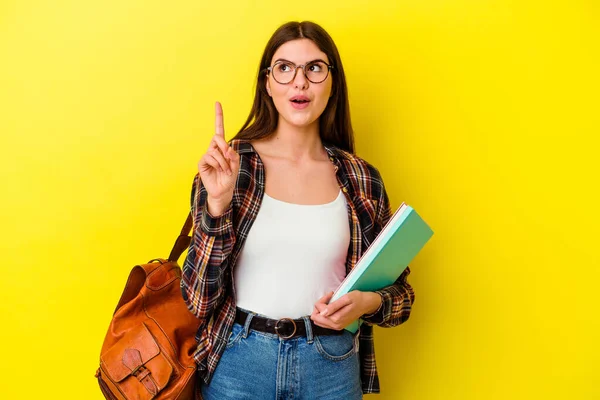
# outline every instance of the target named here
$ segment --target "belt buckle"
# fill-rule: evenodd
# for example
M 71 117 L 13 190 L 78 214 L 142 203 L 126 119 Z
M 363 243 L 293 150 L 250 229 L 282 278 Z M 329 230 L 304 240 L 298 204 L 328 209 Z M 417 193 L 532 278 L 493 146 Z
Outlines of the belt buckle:
M 277 335 L 284 340 L 292 338 L 295 334 L 297 330 L 297 328 L 296 324 L 294 320 L 290 318 L 280 318 L 276 323 L 274 328 Z M 285 336 L 283 335 L 279 332 L 280 326 L 279 327 L 280 322 L 285 321 L 287 321 L 286 320 L 291 322 L 293 326 L 293 332 L 289 335 Z

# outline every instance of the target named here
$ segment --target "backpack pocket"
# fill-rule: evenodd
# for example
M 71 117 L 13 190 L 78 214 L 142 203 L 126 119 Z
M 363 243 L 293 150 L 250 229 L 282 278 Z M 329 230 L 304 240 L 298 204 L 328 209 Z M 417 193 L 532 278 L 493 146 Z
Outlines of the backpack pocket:
M 167 385 L 173 373 L 173 367 L 146 325 L 143 323 L 128 332 L 101 356 L 101 364 L 102 378 L 110 380 L 111 384 L 128 400 L 150 400 L 156 397 Z

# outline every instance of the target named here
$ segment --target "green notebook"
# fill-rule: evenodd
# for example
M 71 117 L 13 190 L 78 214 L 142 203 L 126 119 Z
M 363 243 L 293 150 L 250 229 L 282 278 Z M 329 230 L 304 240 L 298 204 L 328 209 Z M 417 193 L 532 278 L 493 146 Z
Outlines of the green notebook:
M 335 301 L 345 294 L 353 290 L 368 291 L 374 291 L 394 283 L 418 253 L 432 236 L 433 231 L 416 212 L 413 208 L 403 203 L 359 260 L 356 265 L 336 290 L 330 302 Z M 360 321 L 356 321 L 344 329 L 354 333 L 358 330 Z

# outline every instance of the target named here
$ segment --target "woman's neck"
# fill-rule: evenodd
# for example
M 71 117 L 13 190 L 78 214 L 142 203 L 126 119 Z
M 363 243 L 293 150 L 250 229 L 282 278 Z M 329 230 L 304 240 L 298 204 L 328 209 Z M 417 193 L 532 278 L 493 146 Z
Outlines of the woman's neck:
M 289 125 L 284 121 L 280 120 L 277 128 L 273 134 L 268 140 L 269 146 L 273 152 L 279 157 L 285 158 L 292 161 L 315 160 L 321 160 L 327 157 L 319 133 L 319 120 L 306 127 L 298 127 Z

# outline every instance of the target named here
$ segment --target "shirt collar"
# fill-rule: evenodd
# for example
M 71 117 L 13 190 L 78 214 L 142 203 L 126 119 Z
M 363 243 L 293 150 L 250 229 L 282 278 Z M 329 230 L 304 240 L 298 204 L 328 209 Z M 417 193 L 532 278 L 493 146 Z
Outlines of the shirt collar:
M 237 150 L 238 154 L 256 153 L 256 152 L 252 145 L 251 145 L 249 141 L 240 139 L 238 142 Z
M 327 143 L 322 143 L 327 153 L 329 158 L 333 163 L 338 164 L 338 158 L 344 158 L 344 152 L 335 146 Z M 253 147 L 248 140 L 244 140 L 240 139 L 238 142 L 237 150 L 238 154 L 257 153 Z

